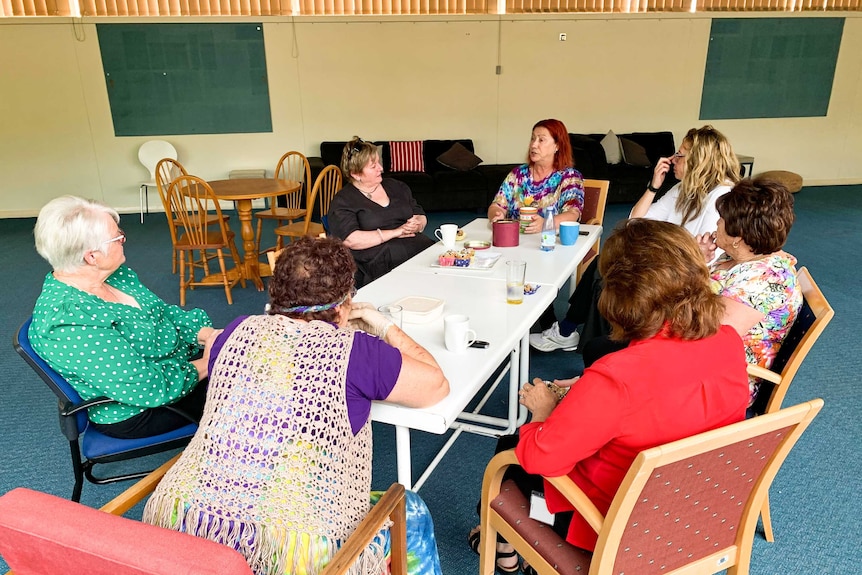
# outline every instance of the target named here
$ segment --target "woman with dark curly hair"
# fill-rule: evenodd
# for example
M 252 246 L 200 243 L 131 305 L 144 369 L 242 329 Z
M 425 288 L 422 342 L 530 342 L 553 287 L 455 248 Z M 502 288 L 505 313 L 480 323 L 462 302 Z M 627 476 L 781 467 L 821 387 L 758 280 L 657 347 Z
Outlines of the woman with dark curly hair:
M 554 527 L 571 545 L 593 551 L 598 535 L 561 495 L 538 477 L 568 475 L 588 496 L 604 515 L 636 455 L 644 449 L 742 420 L 745 415 L 748 393 L 745 357 L 739 334 L 730 326 L 720 325 L 724 309 L 720 297 L 711 291 L 707 267 L 693 235 L 676 224 L 643 219 L 630 219 L 615 231 L 603 245 L 599 266 L 606 283 L 599 301 L 600 310 L 612 325 L 612 338 L 632 341 L 625 349 L 599 359 L 578 378 L 553 381 L 557 386 L 569 388 L 562 400 L 540 378 L 523 385 L 520 402 L 532 412 L 532 420 L 520 428 L 515 451 L 521 466 L 512 478 L 528 498 L 532 490 L 543 490 L 549 510 L 557 515 Z M 508 571 L 518 565 L 510 545 L 498 544 L 498 567 Z M 478 538 L 471 533 L 471 544 Z
M 725 321 L 735 326 L 744 340 L 747 362 L 769 368 L 801 308 L 803 298 L 798 281 L 794 257 L 782 250 L 794 220 L 793 196 L 782 183 L 761 179 L 745 179 L 738 183 L 729 193 L 718 198 L 716 207 L 720 216 L 716 233 L 700 242 L 705 256 L 710 261 L 716 247 L 725 251 L 710 267 L 713 291 L 723 296 L 726 309 Z M 760 386 L 759 380 L 751 378 L 749 406 L 754 403 Z
M 204 413 L 198 432 L 146 505 L 144 521 L 210 539 L 240 551 L 256 574 L 314 574 L 320 572 L 368 512 L 371 477 L 371 401 L 384 400 L 417 408 L 435 403 L 448 394 L 448 383 L 432 356 L 370 305 L 353 303 L 354 259 L 339 240 L 302 238 L 285 247 L 275 266 L 266 315 L 239 317 L 216 340 L 210 356 L 210 382 Z M 417 495 L 408 492 L 408 552 L 412 574 L 440 573 L 430 515 Z M 362 572 L 379 572 L 386 541 L 364 553 Z

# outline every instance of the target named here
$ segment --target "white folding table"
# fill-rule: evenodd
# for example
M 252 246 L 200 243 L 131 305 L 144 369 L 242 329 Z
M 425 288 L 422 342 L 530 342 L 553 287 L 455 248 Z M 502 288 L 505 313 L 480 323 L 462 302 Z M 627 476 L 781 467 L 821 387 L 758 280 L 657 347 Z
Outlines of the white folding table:
M 372 405 L 371 420 L 393 425 L 396 431 L 397 479 L 408 488 L 419 489 L 462 431 L 494 435 L 513 432 L 526 416 L 526 411 L 519 411 L 517 393 L 521 383 L 529 378 L 529 329 L 546 308 L 552 305 L 558 290 L 573 273 L 601 231 L 601 226 L 581 226 L 589 235 L 580 237 L 574 246 L 558 246 L 551 252 L 540 251 L 538 234 L 521 237 L 521 245 L 513 248 L 490 248 L 503 253 L 500 260 L 488 271 L 431 267 L 443 250 L 442 244 L 436 244 L 360 290 L 355 299 L 379 305 L 389 304 L 407 296 L 430 296 L 445 301 L 443 315 L 427 324 L 404 323 L 404 331 L 432 354 L 440 365 L 450 384 L 450 394 L 435 405 L 425 408 L 409 408 L 381 401 Z M 465 408 L 508 356 L 509 362 L 508 418 L 496 418 L 474 413 L 464 413 Z M 457 430 L 417 481 L 413 482 L 410 452 L 410 428 L 443 435 L 450 427 Z M 477 332 L 477 338 L 490 342 L 487 349 L 468 348 L 464 353 L 452 353 L 445 348 L 443 337 L 443 316 L 462 312 L 470 317 L 470 327 Z M 527 281 L 540 286 L 536 293 L 525 296 L 524 303 L 517 305 L 506 304 L 505 260 L 518 259 L 527 261 Z M 490 236 L 487 220 L 479 219 L 466 226 L 467 239 L 480 239 L 484 235 Z

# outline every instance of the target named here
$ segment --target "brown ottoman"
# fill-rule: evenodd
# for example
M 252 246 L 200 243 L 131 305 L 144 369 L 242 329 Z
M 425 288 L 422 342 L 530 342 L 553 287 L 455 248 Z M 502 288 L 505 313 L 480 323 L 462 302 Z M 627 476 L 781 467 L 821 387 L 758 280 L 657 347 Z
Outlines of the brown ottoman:
M 756 178 L 768 179 L 779 182 L 787 188 L 789 192 L 794 193 L 799 192 L 803 185 L 803 180 L 801 176 L 793 172 L 782 170 L 775 170 L 757 174 Z

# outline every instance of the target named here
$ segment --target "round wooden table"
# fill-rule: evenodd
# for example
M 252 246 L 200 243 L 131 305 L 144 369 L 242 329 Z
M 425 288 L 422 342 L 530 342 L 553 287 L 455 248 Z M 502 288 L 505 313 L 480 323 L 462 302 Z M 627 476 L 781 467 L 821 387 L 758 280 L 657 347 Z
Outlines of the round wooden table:
M 263 282 L 261 278 L 260 266 L 254 228 L 252 224 L 252 201 L 256 199 L 271 198 L 299 191 L 301 187 L 300 182 L 263 178 L 251 178 L 249 179 L 236 179 L 216 180 L 207 182 L 219 200 L 235 201 L 241 228 L 241 234 L 244 249 L 243 262 L 246 274 L 246 279 L 253 281 L 259 292 L 263 290 Z

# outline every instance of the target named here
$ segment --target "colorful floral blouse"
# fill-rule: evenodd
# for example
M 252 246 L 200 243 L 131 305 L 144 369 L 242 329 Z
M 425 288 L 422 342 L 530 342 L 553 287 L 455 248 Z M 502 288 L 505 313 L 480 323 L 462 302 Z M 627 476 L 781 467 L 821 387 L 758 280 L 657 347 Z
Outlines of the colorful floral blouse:
M 764 314 L 764 319 L 753 326 L 743 338 L 746 348 L 746 358 L 749 363 L 767 368 L 771 366 L 784 338 L 792 326 L 801 307 L 803 299 L 795 268 L 796 258 L 782 251 L 759 259 L 738 264 L 729 269 L 715 269 L 718 265 L 731 259 L 725 254 L 721 255 L 712 266 L 711 281 L 713 291 L 719 294 L 754 308 Z M 760 383 L 753 378 L 750 382 L 750 406 L 754 401 Z
M 546 178 L 537 182 L 533 181 L 528 163 L 512 170 L 502 184 L 493 202 L 506 210 L 506 219 L 518 219 L 520 214 L 520 207 L 524 205 L 524 199 L 528 197 L 532 198 L 532 206 L 538 207 L 540 216 L 546 206 L 554 205 L 556 209 L 555 214 L 561 214 L 575 209 L 581 211 L 583 207 L 584 195 L 583 179 L 581 174 L 572 167 L 553 172 Z

